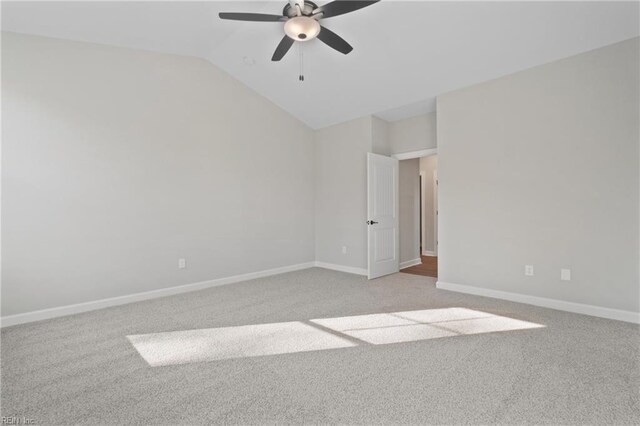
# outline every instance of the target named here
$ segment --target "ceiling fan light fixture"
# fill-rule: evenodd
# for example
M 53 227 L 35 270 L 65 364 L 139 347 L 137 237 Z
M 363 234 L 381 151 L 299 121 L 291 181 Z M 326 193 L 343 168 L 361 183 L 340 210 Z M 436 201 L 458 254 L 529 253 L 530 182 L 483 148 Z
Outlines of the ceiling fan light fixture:
M 305 16 L 299 16 L 288 19 L 283 27 L 287 36 L 297 41 L 306 41 L 311 40 L 319 34 L 321 28 L 319 23 L 313 18 Z

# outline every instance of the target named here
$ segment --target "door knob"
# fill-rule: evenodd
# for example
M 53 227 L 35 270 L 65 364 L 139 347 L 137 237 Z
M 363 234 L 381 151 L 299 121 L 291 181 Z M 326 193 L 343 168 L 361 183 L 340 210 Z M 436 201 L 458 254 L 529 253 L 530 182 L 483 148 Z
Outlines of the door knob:
M 371 220 L 370 220 L 366 222 L 369 226 L 370 225 L 377 224 L 378 222 Z

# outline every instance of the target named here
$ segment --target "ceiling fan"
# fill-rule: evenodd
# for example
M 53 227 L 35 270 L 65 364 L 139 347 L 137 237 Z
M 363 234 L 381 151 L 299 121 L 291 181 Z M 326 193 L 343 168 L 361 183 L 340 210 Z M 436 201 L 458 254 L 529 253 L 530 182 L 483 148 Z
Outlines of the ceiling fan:
M 375 3 L 380 0 L 366 1 L 336 0 L 319 7 L 310 0 L 291 0 L 283 9 L 282 15 L 276 15 L 257 13 L 219 13 L 220 19 L 261 22 L 284 22 L 284 36 L 278 45 L 272 57 L 272 61 L 280 61 L 289 50 L 295 41 L 308 41 L 317 38 L 332 48 L 344 54 L 351 52 L 354 48 L 342 38 L 333 32 L 319 24 L 319 20 L 341 15 L 355 11 Z

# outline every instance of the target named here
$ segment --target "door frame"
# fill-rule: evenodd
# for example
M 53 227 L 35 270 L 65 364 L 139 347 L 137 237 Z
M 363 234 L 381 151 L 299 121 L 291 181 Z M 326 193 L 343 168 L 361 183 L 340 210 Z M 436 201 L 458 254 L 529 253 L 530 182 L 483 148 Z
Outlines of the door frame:
M 405 160 L 417 158 L 425 157 L 437 154 L 437 148 L 426 149 L 420 150 L 401 153 L 391 155 L 391 159 L 392 158 L 399 160 Z
M 420 198 L 420 227 L 419 231 L 420 233 L 421 245 L 419 253 L 421 259 L 425 254 L 425 249 L 427 241 L 426 234 L 426 225 L 424 221 L 424 216 L 426 208 L 426 198 L 424 192 L 428 183 L 424 172 L 419 171 L 420 181 L 421 179 Z
M 435 256 L 438 256 L 438 224 L 439 220 L 438 213 L 438 169 L 436 168 L 433 172 L 433 198 L 434 236 L 434 252 Z

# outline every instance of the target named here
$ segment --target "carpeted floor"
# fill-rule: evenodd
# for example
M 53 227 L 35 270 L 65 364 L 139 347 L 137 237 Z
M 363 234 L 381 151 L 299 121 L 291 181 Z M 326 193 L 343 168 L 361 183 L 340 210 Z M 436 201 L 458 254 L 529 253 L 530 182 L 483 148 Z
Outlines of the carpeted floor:
M 316 268 L 227 286 L 3 329 L 1 339 L 2 416 L 26 417 L 38 424 L 262 424 L 271 423 L 428 424 L 640 424 L 640 331 L 636 325 L 435 289 L 433 278 L 400 273 L 369 282 L 363 277 Z M 460 321 L 427 325 L 433 313 L 472 312 L 520 324 L 534 324 L 538 326 L 486 333 L 487 329 L 460 326 Z M 225 336 L 225 346 L 240 338 L 238 347 L 223 351 L 210 342 L 218 336 Z M 387 343 L 401 335 L 404 343 Z M 419 323 L 405 323 L 410 317 Z M 320 332 L 321 336 L 304 340 Z

